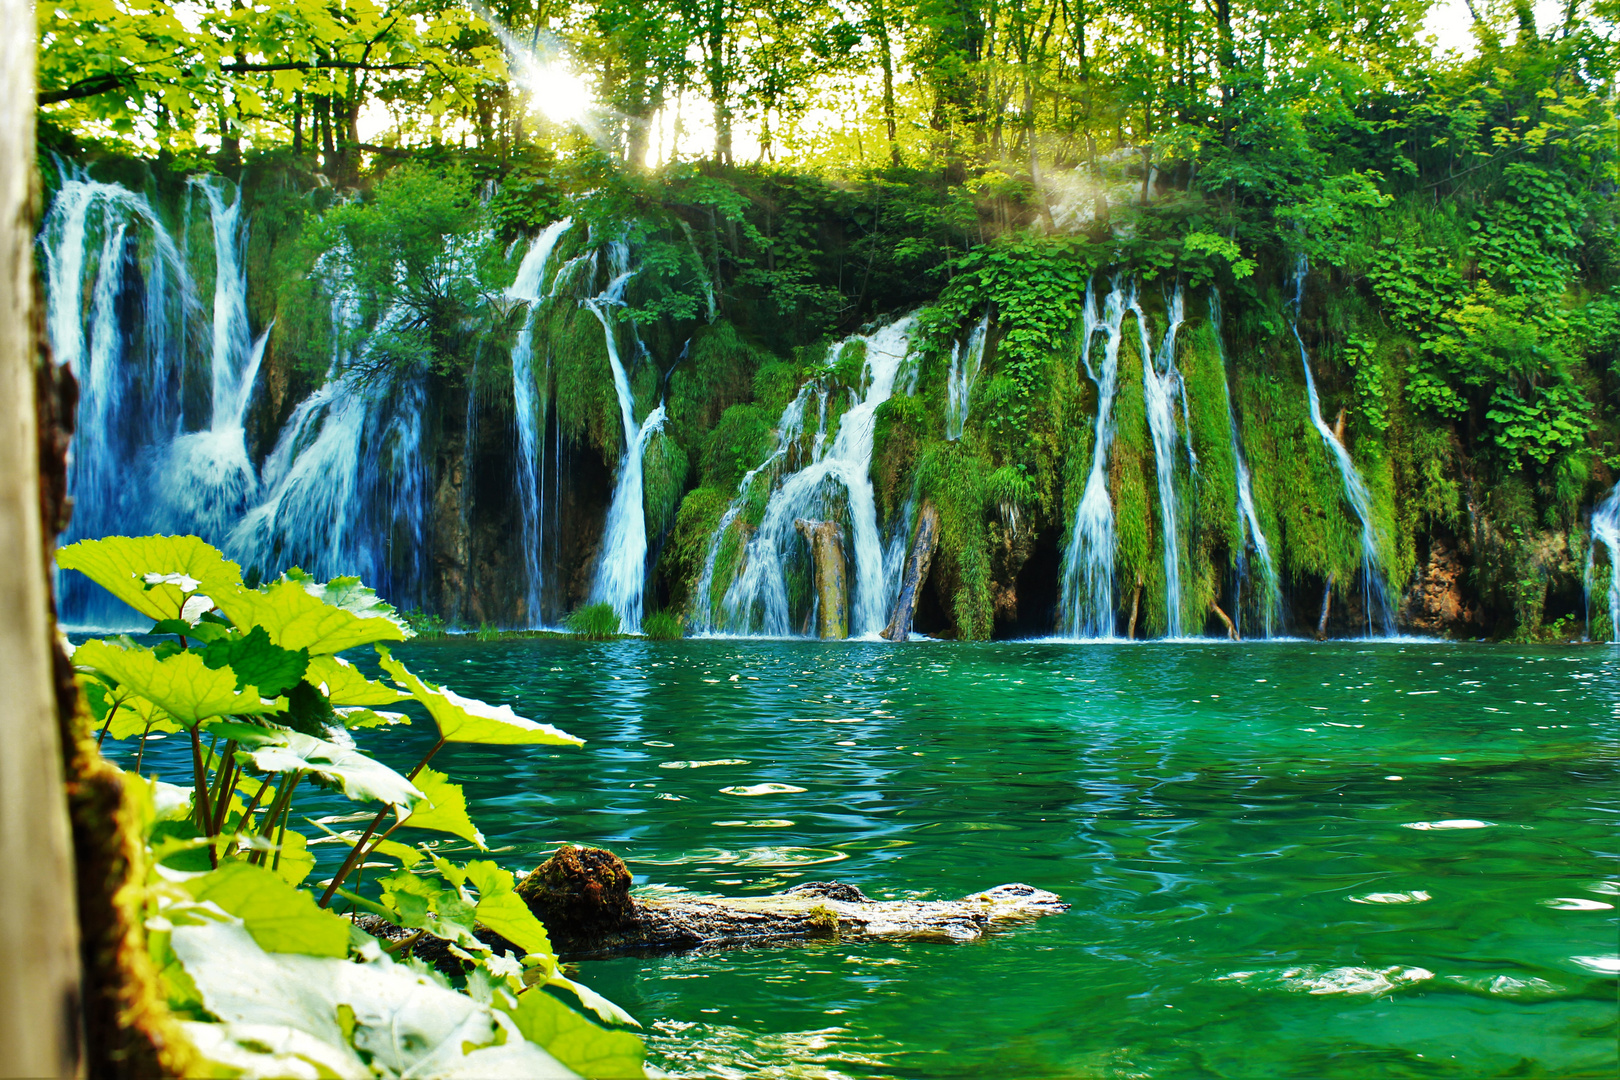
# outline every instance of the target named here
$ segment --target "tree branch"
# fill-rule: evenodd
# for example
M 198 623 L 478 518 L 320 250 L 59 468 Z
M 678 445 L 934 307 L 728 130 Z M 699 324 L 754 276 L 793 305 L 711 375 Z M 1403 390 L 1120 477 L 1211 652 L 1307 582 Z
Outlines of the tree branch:
M 105 73 L 78 80 L 63 89 L 39 92 L 36 105 L 41 106 L 98 95 L 119 88 L 132 79 L 128 73 Z

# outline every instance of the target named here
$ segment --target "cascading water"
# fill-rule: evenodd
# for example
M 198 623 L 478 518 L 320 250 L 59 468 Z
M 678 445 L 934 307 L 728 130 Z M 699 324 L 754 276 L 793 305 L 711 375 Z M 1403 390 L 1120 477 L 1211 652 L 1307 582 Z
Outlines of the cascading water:
M 1281 618 L 1281 596 L 1275 567 L 1268 542 L 1258 518 L 1252 488 L 1251 476 L 1243 447 L 1232 397 L 1222 327 L 1223 314 L 1218 290 L 1212 286 L 1209 301 L 1210 319 L 1222 368 L 1231 443 L 1235 466 L 1238 516 L 1243 533 L 1243 543 L 1236 555 L 1240 593 L 1248 572 L 1248 549 L 1251 545 L 1259 562 L 1261 595 L 1257 604 L 1261 619 L 1264 637 L 1272 637 Z M 1232 616 L 1241 631 L 1242 607 L 1236 604 Z
M 1589 606 L 1594 577 L 1593 547 L 1600 543 L 1606 548 L 1609 559 L 1608 603 L 1611 629 L 1611 640 L 1620 644 L 1620 483 L 1617 483 L 1605 500 L 1594 510 L 1591 521 L 1592 544 L 1588 551 L 1585 578 L 1587 601 Z M 1588 611 L 1588 624 L 1590 627 L 1590 615 Z
M 1143 384 L 1146 412 L 1154 448 L 1160 516 L 1166 591 L 1167 634 L 1171 639 L 1183 636 L 1180 565 L 1179 516 L 1174 484 L 1177 398 L 1186 399 L 1180 374 L 1175 364 L 1175 341 L 1183 319 L 1183 292 L 1179 283 L 1167 302 L 1168 327 L 1156 354 L 1150 346 L 1146 317 L 1133 297 L 1129 305 L 1138 325 L 1143 366 Z
M 1089 281 L 1083 316 L 1082 362 L 1098 391 L 1098 407 L 1090 473 L 1073 522 L 1064 559 L 1062 586 L 1062 628 L 1067 637 L 1105 639 L 1114 637 L 1113 573 L 1115 546 L 1114 514 L 1108 487 L 1108 458 L 1114 435 L 1113 405 L 1117 390 L 1118 360 L 1125 310 L 1134 303 L 1134 290 L 1128 294 L 1122 280 L 1116 277 L 1099 313 L 1094 288 Z M 1090 361 L 1096 334 L 1105 336 L 1101 371 L 1094 370 Z
M 746 507 L 756 478 L 772 472 L 787 461 L 803 430 L 806 405 L 815 383 L 806 382 L 784 411 L 775 429 L 775 447 L 763 462 L 746 473 L 739 483 L 737 493 L 722 515 L 708 542 L 704 563 L 696 588 L 691 618 L 693 631 L 709 634 L 717 629 L 713 615 L 712 595 L 716 565 L 728 531 Z M 814 439 L 811 461 L 819 460 L 825 441 L 826 391 L 820 391 L 820 423 Z
M 407 316 L 402 305 L 386 311 L 351 354 L 344 343 L 361 336 L 360 316 L 348 249 L 338 248 L 324 256 L 313 270 L 331 294 L 334 349 L 324 384 L 295 408 L 261 470 L 262 499 L 242 516 L 226 539 L 225 550 L 245 566 L 267 576 L 294 564 L 320 577 L 355 573 L 400 605 L 413 600 L 425 567 L 426 472 L 421 449 L 421 418 L 426 388 L 418 375 L 369 371 L 365 361 L 374 340 L 393 331 Z
M 268 328 L 254 340 L 248 323 L 246 270 L 240 255 L 246 241 L 247 223 L 242 219 L 240 189 L 227 205 L 222 181 L 213 177 L 193 181 L 205 194 L 210 210 L 215 257 L 211 363 L 210 418 L 207 429 L 181 434 L 173 440 L 160 477 L 165 528 L 175 532 L 193 531 L 215 543 L 220 543 L 257 495 L 258 480 L 246 449 L 245 418 L 268 336 Z
M 887 612 L 883 554 L 870 473 L 875 409 L 890 397 L 908 352 L 916 315 L 908 315 L 871 333 L 850 338 L 865 344 L 864 393 L 843 415 L 830 448 L 822 455 L 824 426 L 810 464 L 782 478 L 770 495 L 761 523 L 744 552 L 744 568 L 728 588 L 723 605 L 726 627 L 737 630 L 757 630 L 769 636 L 793 635 L 785 565 L 802 544 L 794 525 L 799 518 L 836 519 L 847 502 L 846 554 L 854 564 L 850 617 L 851 636 L 870 636 L 882 630 Z M 827 357 L 829 368 L 847 343 L 836 344 Z
M 988 329 L 990 315 L 987 309 L 985 316 L 969 335 L 965 347 L 959 342 L 953 344 L 947 386 L 946 437 L 949 441 L 959 440 L 963 435 L 970 406 L 971 393 L 979 375 Z
M 650 438 L 662 428 L 666 413 L 661 403 L 638 424 L 634 418 L 634 398 L 620 354 L 614 322 L 608 311 L 624 304 L 623 293 L 634 272 L 628 268 L 628 248 L 616 241 L 608 246 L 610 282 L 603 293 L 583 302 L 601 323 L 622 421 L 625 444 L 604 529 L 590 601 L 611 604 L 619 619 L 622 632 L 639 633 L 643 612 L 648 543 L 644 503 L 644 454 Z
M 522 511 L 522 538 L 526 578 L 525 622 L 528 627 L 542 626 L 542 596 L 544 583 L 543 524 L 544 507 L 542 481 L 547 398 L 538 389 L 533 364 L 534 331 L 542 300 L 547 297 L 546 272 L 554 246 L 572 225 L 571 217 L 550 224 L 536 238 L 521 263 L 515 281 L 506 293 L 511 299 L 528 304 L 524 323 L 516 338 L 511 355 L 515 412 L 518 431 L 518 460 L 517 481 Z
M 116 184 L 93 182 L 83 170 L 64 167 L 39 240 L 45 263 L 47 327 L 55 358 L 73 372 L 81 387 L 78 417 L 69 455 L 69 484 L 75 511 L 63 542 L 118 533 L 141 533 L 163 525 L 154 511 L 163 459 L 182 424 L 182 387 L 190 345 L 201 348 L 206 316 L 198 301 L 184 255 L 149 200 Z M 134 629 L 147 625 L 121 604 L 77 575 L 63 575 L 57 581 L 60 609 L 67 623 Z
M 1309 266 L 1302 254 L 1298 260 L 1295 273 L 1295 315 L 1291 328 L 1299 348 L 1307 386 L 1310 415 L 1313 423 L 1338 468 L 1345 498 L 1360 523 L 1361 575 L 1368 625 L 1368 637 L 1373 636 L 1373 621 L 1377 612 L 1383 636 L 1394 636 L 1395 628 L 1378 554 L 1378 536 L 1373 523 L 1370 494 L 1350 455 L 1323 418 L 1308 354 L 1298 329 L 1298 319 L 1302 307 L 1304 286 Z

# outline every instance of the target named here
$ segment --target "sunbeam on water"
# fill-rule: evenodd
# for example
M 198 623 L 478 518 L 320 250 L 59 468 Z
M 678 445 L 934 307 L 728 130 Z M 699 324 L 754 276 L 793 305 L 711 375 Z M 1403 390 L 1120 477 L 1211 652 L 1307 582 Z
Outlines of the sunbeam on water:
M 811 880 L 845 880 L 876 898 L 950 898 L 1017 880 L 1060 893 L 1073 909 L 972 945 L 817 942 L 791 947 L 585 962 L 580 976 L 646 1024 L 653 1063 L 678 1076 L 1035 1076 L 1317 1078 L 1613 1075 L 1618 866 L 1612 838 L 1620 803 L 1620 655 L 1606 645 L 1578 651 L 1435 643 L 840 645 L 788 641 L 550 642 L 414 644 L 398 651 L 425 676 L 540 719 L 565 719 L 585 749 L 450 746 L 435 762 L 466 783 L 470 810 L 502 865 L 526 871 L 560 841 L 606 846 L 625 858 L 642 890 L 759 894 Z M 360 734 L 392 765 L 413 763 L 432 737 L 421 723 L 404 734 Z M 146 762 L 172 780 L 189 775 L 189 748 L 174 738 L 148 748 Z M 349 804 L 309 791 L 299 813 L 342 813 Z M 342 853 L 323 846 L 318 879 Z

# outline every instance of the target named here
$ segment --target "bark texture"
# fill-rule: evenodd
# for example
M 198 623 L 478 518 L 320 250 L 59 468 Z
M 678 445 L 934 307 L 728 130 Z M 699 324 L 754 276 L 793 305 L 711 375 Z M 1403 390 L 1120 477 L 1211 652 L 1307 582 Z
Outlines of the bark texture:
M 932 501 L 926 501 L 920 511 L 916 533 L 905 568 L 900 591 L 889 623 L 882 636 L 891 641 L 905 641 L 910 635 L 921 590 L 927 580 L 938 538 L 940 521 L 938 511 Z

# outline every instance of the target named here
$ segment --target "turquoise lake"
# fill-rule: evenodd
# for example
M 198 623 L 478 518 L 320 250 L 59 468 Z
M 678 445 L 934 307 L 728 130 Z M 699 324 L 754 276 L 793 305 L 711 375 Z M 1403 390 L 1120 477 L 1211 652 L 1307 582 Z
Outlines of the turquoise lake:
M 674 1075 L 816 1077 L 1614 1077 L 1620 888 L 1620 650 L 1607 646 L 1561 649 L 1418 642 L 903 645 L 729 640 L 578 642 L 412 644 L 396 654 L 426 677 L 585 737 L 583 750 L 450 746 L 434 762 L 466 786 L 471 811 L 503 865 L 525 872 L 561 841 L 611 848 L 627 861 L 641 890 L 744 894 L 779 890 L 808 879 L 853 882 L 875 898 L 950 898 L 1015 880 L 1059 893 L 1072 909 L 973 944 L 815 944 L 581 963 L 579 976 L 643 1021 L 653 1062 Z M 401 733 L 364 733 L 361 742 L 395 767 L 409 768 L 432 738 L 422 722 Z M 190 775 L 181 739 L 151 747 L 145 771 Z M 341 816 L 354 808 L 313 791 L 295 801 L 303 814 Z M 320 877 L 340 853 L 325 846 Z

